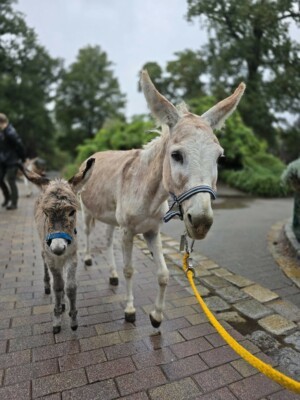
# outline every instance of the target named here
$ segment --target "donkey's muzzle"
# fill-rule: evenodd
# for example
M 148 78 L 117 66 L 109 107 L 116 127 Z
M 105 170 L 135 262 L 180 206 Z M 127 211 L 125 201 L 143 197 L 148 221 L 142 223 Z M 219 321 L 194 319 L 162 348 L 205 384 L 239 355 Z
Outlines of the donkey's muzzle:
M 65 252 L 67 247 L 67 243 L 65 239 L 50 239 L 46 241 L 47 244 L 50 249 L 51 252 L 56 255 L 59 256 L 63 255 Z
M 212 215 L 193 215 L 189 213 L 187 213 L 187 217 L 185 221 L 185 223 L 188 235 L 193 239 L 195 239 L 199 240 L 204 239 L 206 235 L 211 227 L 213 223 L 213 219 Z

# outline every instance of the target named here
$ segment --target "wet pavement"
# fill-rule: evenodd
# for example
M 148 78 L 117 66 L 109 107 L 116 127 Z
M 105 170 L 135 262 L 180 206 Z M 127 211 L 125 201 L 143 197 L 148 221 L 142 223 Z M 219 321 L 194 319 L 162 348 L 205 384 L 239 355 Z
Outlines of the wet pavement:
M 33 220 L 33 199 L 21 196 L 19 210 L 9 212 L 0 209 L 0 384 L 0 400 L 46 399 L 51 400 L 81 399 L 88 400 L 126 399 L 135 400 L 291 400 L 300 398 L 259 373 L 232 351 L 210 324 L 201 310 L 180 268 L 177 235 L 163 235 L 164 251 L 171 275 L 166 298 L 165 318 L 159 330 L 152 328 L 148 315 L 156 295 L 157 283 L 155 267 L 144 242 L 138 236 L 134 248 L 134 264 L 136 268 L 134 291 L 137 316 L 135 324 L 124 322 L 124 301 L 125 287 L 121 272 L 122 267 L 119 234 L 116 239 L 116 258 L 120 276 L 120 287 L 109 286 L 109 270 L 105 254 L 104 226 L 98 222 L 91 241 L 94 264 L 90 267 L 84 266 L 83 259 L 84 240 L 80 222 L 78 226 L 79 247 L 78 280 L 79 329 L 75 332 L 71 331 L 67 312 L 63 317 L 62 332 L 55 336 L 52 332 L 52 295 L 45 295 L 43 288 L 43 272 L 40 246 Z M 235 272 L 234 254 L 222 256 L 222 249 L 212 248 L 214 257 L 203 253 L 201 241 L 201 252 L 196 249 L 194 257 L 197 274 L 197 286 L 222 324 L 238 342 L 264 361 L 279 367 L 273 353 L 269 357 L 247 337 L 258 328 L 278 339 L 278 347 L 286 351 L 280 368 L 292 376 L 300 372 L 295 353 L 291 354 L 289 349 L 297 352 L 300 315 L 295 302 L 287 302 L 274 289 L 240 271 Z M 238 212 L 234 219 L 236 209 L 229 209 L 233 227 L 244 219 Z M 234 239 L 224 227 L 226 235 L 219 239 L 220 244 Z M 279 289 L 290 288 L 289 279 L 282 275 L 287 279 Z M 251 249 L 263 253 L 257 244 Z M 248 262 L 247 252 L 243 258 Z M 288 368 L 293 362 L 294 370 Z

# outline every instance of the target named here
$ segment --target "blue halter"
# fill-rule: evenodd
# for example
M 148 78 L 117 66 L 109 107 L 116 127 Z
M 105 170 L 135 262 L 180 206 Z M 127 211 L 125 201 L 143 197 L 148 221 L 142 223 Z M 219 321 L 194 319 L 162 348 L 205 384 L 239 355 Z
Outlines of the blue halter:
M 164 223 L 169 221 L 176 216 L 178 216 L 182 221 L 183 217 L 183 214 L 181 204 L 186 200 L 198 193 L 202 193 L 205 192 L 210 193 L 211 196 L 214 201 L 217 197 L 217 196 L 216 192 L 209 186 L 205 185 L 201 185 L 190 189 L 183 193 L 177 197 L 174 193 L 170 193 L 173 199 L 173 203 L 165 215 L 163 219 Z M 177 203 L 179 210 L 177 211 L 172 211 L 173 208 Z
M 50 241 L 54 239 L 63 239 L 67 240 L 68 244 L 72 244 L 71 243 L 73 239 L 74 238 L 67 233 L 63 232 L 57 232 L 49 234 L 48 234 L 45 239 L 46 242 Z M 77 234 L 77 231 L 75 227 L 74 232 L 74 234 Z

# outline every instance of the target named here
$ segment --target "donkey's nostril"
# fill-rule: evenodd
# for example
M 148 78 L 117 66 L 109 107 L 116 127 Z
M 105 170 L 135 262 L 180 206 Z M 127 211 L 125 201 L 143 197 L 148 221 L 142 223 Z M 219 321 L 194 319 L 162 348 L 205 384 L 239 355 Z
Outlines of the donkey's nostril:
M 188 215 L 187 213 L 188 219 L 192 226 L 193 222 L 192 224 L 192 218 L 191 214 L 188 213 Z
M 50 239 L 51 240 L 47 240 L 46 242 L 49 247 L 51 246 L 52 240 Z

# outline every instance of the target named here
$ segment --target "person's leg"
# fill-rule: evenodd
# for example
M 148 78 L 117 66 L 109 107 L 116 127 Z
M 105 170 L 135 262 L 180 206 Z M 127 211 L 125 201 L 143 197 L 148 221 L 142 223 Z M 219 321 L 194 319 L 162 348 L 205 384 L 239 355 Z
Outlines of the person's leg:
M 5 174 L 5 168 L 1 163 L 0 165 L 0 187 L 2 191 L 4 199 L 3 204 L 2 202 L 2 207 L 4 207 L 8 205 L 10 199 L 10 195 L 9 190 L 4 180 Z
M 10 200 L 11 200 L 10 204 L 7 207 L 7 209 L 15 209 L 17 208 L 18 200 L 18 190 L 16 182 L 18 167 L 16 166 L 11 166 L 7 168 L 6 177 L 7 180 L 10 188 L 11 196 Z

